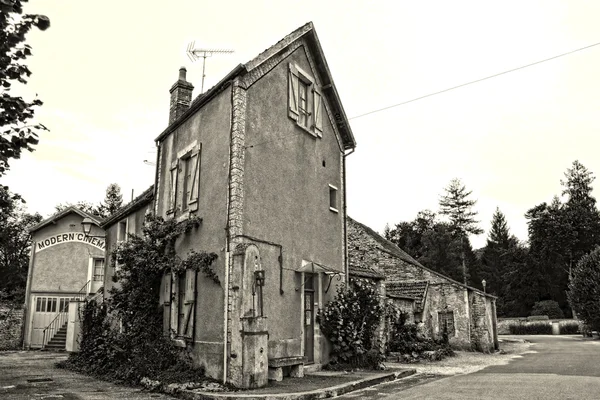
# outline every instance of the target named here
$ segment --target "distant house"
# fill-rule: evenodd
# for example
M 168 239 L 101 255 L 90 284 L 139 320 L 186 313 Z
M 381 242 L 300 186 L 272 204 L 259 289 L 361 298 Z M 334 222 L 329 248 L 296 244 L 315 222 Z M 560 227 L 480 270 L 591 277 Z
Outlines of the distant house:
M 347 281 L 345 157 L 355 148 L 355 141 L 313 25 L 309 23 L 291 33 L 247 63 L 237 66 L 212 88 L 192 99 L 193 86 L 186 78 L 186 69 L 180 69 L 179 78 L 171 88 L 169 125 L 157 138 L 157 171 L 152 197 L 149 192 L 127 209 L 110 217 L 103 226 L 107 231 L 109 257 L 117 241 L 126 239 L 126 232 L 140 232 L 140 220 L 150 205 L 155 216 L 182 221 L 196 215 L 202 219 L 200 226 L 176 242 L 176 252 L 183 255 L 192 250 L 214 252 L 219 255 L 213 266 L 221 285 L 192 270 L 179 274 L 165 274 L 160 302 L 164 307 L 165 330 L 176 345 L 187 349 L 195 364 L 204 367 L 208 375 L 240 387 L 263 387 L 268 379 L 281 380 L 284 375 L 303 376 L 304 367 L 317 368 L 328 362 L 329 349 L 314 316 L 336 294 L 336 286 Z
M 365 276 L 365 270 L 369 270 L 371 274 L 385 277 L 385 295 L 407 313 L 410 321 L 423 324 L 431 337 L 440 338 L 444 329 L 448 333 L 450 344 L 455 347 L 483 351 L 492 351 L 498 347 L 496 308 L 496 297 L 469 286 L 463 284 L 425 267 L 397 246 L 384 238 L 368 227 L 348 217 L 348 253 L 350 275 Z
M 111 261 L 111 257 L 117 245 L 120 243 L 128 240 L 129 234 L 141 234 L 141 230 L 143 226 L 146 214 L 152 212 L 153 202 L 154 186 L 151 186 L 141 194 L 129 203 L 122 207 L 103 221 L 101 227 L 106 231 L 106 271 L 104 275 L 104 291 L 107 295 L 108 292 L 115 284 L 112 280 L 117 268 L 119 268 L 118 264 L 113 265 Z
M 104 231 L 99 227 L 100 221 L 97 217 L 74 207 L 68 207 L 31 228 L 32 245 L 26 291 L 25 308 L 24 346 L 28 348 L 37 348 L 46 347 L 65 350 L 67 313 L 68 306 L 70 299 L 82 299 L 99 291 L 103 287 L 105 250 Z M 83 234 L 82 221 L 87 218 L 92 223 L 90 235 Z

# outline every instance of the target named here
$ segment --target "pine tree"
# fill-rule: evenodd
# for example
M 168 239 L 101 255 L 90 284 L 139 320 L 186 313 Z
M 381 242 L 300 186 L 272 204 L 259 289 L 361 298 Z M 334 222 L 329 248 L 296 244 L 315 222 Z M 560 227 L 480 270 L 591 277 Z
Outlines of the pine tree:
M 445 189 L 445 193 L 440 200 L 440 214 L 448 216 L 452 228 L 461 239 L 462 278 L 464 283 L 467 284 L 469 275 L 466 263 L 466 256 L 464 244 L 468 234 L 478 234 L 483 233 L 483 230 L 477 226 L 478 222 L 475 218 L 478 213 L 471 209 L 476 204 L 476 200 L 467 199 L 473 191 L 467 191 L 465 185 L 455 177 Z
M 116 183 L 112 183 L 107 187 L 104 202 L 100 204 L 99 209 L 101 216 L 105 218 L 109 216 L 118 210 L 122 206 L 123 202 L 123 198 L 121 192 L 120 186 Z

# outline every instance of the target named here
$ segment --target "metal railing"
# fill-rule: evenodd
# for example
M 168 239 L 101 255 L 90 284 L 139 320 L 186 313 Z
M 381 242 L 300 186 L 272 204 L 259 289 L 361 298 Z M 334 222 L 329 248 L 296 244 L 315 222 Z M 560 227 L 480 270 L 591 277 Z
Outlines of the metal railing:
M 43 331 L 42 348 L 43 350 L 50 341 L 61 328 L 67 323 L 68 319 L 68 307 L 69 303 L 66 301 L 62 308 L 60 308 L 56 316 L 48 325 Z M 88 280 L 80 290 L 70 300 L 77 300 L 82 301 L 87 297 L 89 290 L 89 285 L 92 283 Z

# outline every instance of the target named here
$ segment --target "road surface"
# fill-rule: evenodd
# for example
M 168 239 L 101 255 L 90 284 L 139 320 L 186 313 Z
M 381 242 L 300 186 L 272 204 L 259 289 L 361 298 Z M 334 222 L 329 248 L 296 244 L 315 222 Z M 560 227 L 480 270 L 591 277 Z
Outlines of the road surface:
M 542 399 L 581 400 L 585 399 L 600 400 L 600 340 L 585 339 L 580 336 L 528 336 L 524 338 L 533 343 L 529 352 L 505 365 L 490 366 L 472 374 L 458 375 L 449 377 L 417 376 L 352 393 L 339 397 L 345 399 L 458 399 L 462 400 L 477 399 L 512 400 L 525 399 L 529 400 Z

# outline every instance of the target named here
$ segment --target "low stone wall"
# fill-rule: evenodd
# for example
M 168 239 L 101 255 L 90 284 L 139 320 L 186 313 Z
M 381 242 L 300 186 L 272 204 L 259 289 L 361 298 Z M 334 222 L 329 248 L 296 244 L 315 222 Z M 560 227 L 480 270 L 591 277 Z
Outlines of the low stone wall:
M 499 318 L 497 326 L 498 330 L 498 334 L 503 335 L 511 334 L 509 326 L 517 324 L 526 325 L 532 325 L 536 324 L 545 323 L 551 325 L 556 322 L 558 322 L 560 327 L 565 325 L 572 324 L 575 322 L 579 324 L 580 330 L 581 331 L 583 325 L 580 320 L 568 319 L 543 319 L 538 316 L 533 317 L 526 317 L 504 318 Z
M 22 333 L 24 310 L 12 308 L 10 307 L 0 306 L 0 350 L 10 350 L 21 349 L 22 345 L 21 335 Z

